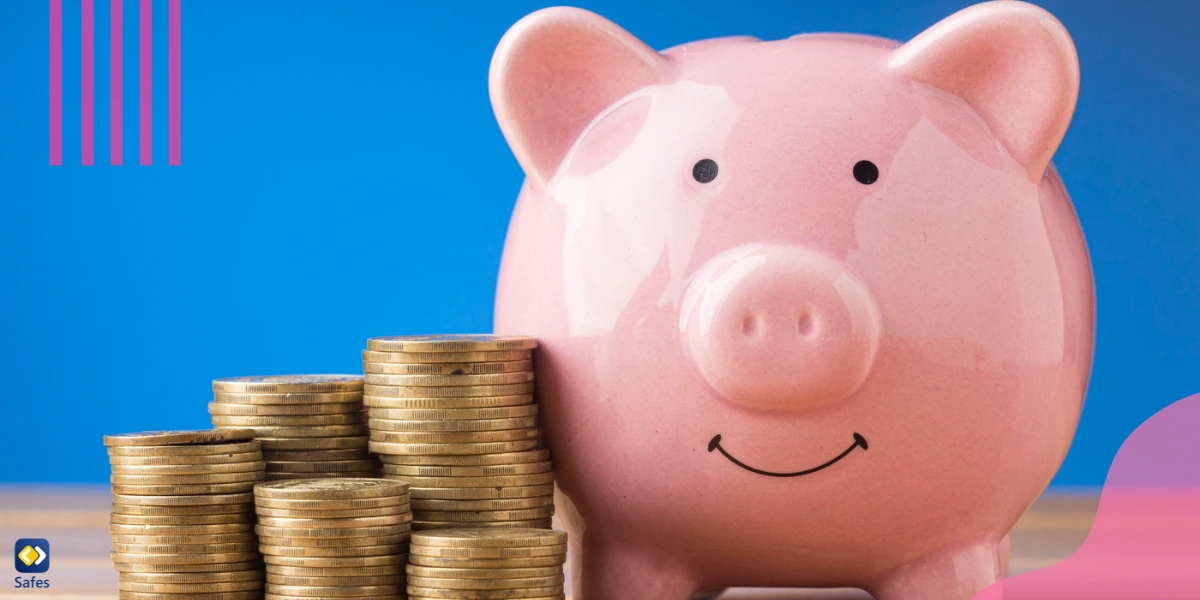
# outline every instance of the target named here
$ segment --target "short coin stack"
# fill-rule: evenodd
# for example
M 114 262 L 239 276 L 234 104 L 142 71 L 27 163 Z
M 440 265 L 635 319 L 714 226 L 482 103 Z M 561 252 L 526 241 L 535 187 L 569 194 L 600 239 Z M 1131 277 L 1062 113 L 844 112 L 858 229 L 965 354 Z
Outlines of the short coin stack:
M 525 599 L 552 600 L 565 598 L 563 566 L 566 555 L 566 533 L 559 531 L 520 528 L 516 529 L 471 529 L 424 531 L 413 534 L 410 559 L 407 592 L 410 599 L 440 598 L 447 599 Z
M 367 452 L 367 427 L 362 403 L 363 379 L 356 375 L 294 375 L 290 376 L 246 377 L 213 380 L 214 401 L 208 407 L 215 428 L 252 428 L 261 442 L 266 462 L 267 480 L 350 477 L 379 477 L 379 462 Z
M 382 479 L 339 478 L 279 481 L 260 484 L 254 489 L 260 546 L 266 565 L 266 597 L 272 600 L 351 597 L 364 598 L 403 598 L 407 557 L 412 520 L 407 483 Z
M 113 507 L 110 528 L 113 540 L 112 558 L 119 573 L 119 598 L 154 600 L 198 597 L 227 600 L 263 598 L 263 565 L 253 529 L 255 516 L 252 489 L 264 476 L 263 455 L 251 429 L 227 429 L 198 431 L 152 432 L 104 436 L 112 468 Z
M 364 400 L 369 412 L 370 450 L 382 459 L 384 477 L 410 482 L 415 530 L 473 527 L 517 527 L 550 528 L 553 513 L 553 475 L 548 451 L 540 447 L 537 405 L 533 403 L 533 350 L 537 344 L 534 338 L 487 335 L 381 337 L 370 339 L 363 354 L 365 375 Z

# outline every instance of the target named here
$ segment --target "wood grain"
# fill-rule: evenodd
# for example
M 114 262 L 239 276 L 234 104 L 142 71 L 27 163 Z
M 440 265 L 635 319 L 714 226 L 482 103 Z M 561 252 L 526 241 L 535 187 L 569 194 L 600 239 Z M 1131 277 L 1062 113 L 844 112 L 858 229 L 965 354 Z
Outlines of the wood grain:
M 108 486 L 62 486 L 16 487 L 0 487 L 0 539 L 5 545 L 22 537 L 46 538 L 50 543 L 52 565 L 48 574 L 53 586 L 50 590 L 13 590 L 0 587 L 0 600 L 56 599 L 61 600 L 107 600 L 116 598 L 117 575 L 108 556 L 111 542 L 107 528 L 111 499 Z M 1046 494 L 1038 500 L 1013 531 L 1012 575 L 1048 566 L 1068 556 L 1081 545 L 1091 527 L 1099 497 L 1091 489 Z M 870 600 L 870 596 L 862 591 L 850 589 L 823 590 L 734 589 L 721 594 L 720 600 Z

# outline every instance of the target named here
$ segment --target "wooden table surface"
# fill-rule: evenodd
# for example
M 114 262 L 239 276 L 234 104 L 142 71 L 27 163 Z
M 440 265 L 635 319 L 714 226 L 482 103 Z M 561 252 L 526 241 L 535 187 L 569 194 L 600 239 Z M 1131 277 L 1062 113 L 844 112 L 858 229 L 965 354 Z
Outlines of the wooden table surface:
M 47 538 L 51 545 L 51 568 L 47 575 L 54 586 L 49 590 L 15 590 L 6 584 L 0 585 L 0 599 L 24 599 L 96 600 L 116 598 L 117 575 L 108 556 L 111 541 L 107 530 L 111 497 L 107 486 L 0 487 L 0 548 L 6 548 L 19 537 Z M 1099 495 L 1088 491 L 1052 492 L 1042 497 L 1014 529 L 1011 574 L 1017 574 L 1046 566 L 1067 557 L 1084 541 L 1094 516 Z M 720 600 L 869 600 L 870 596 L 858 590 L 814 590 L 737 589 L 724 592 Z

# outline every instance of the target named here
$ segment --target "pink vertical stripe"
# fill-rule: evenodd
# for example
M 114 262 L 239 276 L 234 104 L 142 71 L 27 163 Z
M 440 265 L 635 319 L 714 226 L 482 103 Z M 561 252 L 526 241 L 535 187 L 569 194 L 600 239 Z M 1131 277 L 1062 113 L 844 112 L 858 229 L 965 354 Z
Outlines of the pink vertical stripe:
M 49 67 L 50 89 L 49 93 L 50 133 L 50 165 L 62 165 L 62 5 L 61 0 L 50 0 L 50 63 Z
M 82 0 L 81 7 L 81 164 L 85 166 L 92 166 L 94 162 L 94 0 Z
M 123 164 L 123 11 L 122 0 L 110 0 L 110 165 L 119 166 Z
M 181 0 L 169 0 L 169 128 L 168 132 L 169 142 L 169 165 L 181 165 L 181 12 Z
M 139 152 L 141 165 L 151 165 L 152 161 L 152 51 L 152 0 L 140 0 L 140 11 L 139 26 L 140 32 L 139 53 L 140 59 L 139 64 L 140 100 L 139 104 L 140 132 Z

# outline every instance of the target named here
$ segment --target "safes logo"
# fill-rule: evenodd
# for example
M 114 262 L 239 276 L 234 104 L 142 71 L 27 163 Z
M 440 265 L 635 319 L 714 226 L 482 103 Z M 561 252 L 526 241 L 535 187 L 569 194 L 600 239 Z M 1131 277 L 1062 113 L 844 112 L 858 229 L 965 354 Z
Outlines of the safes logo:
M 17 540 L 15 544 L 15 566 L 17 571 L 21 573 L 44 573 L 48 571 L 50 564 L 50 546 L 47 540 L 36 538 L 23 538 Z

